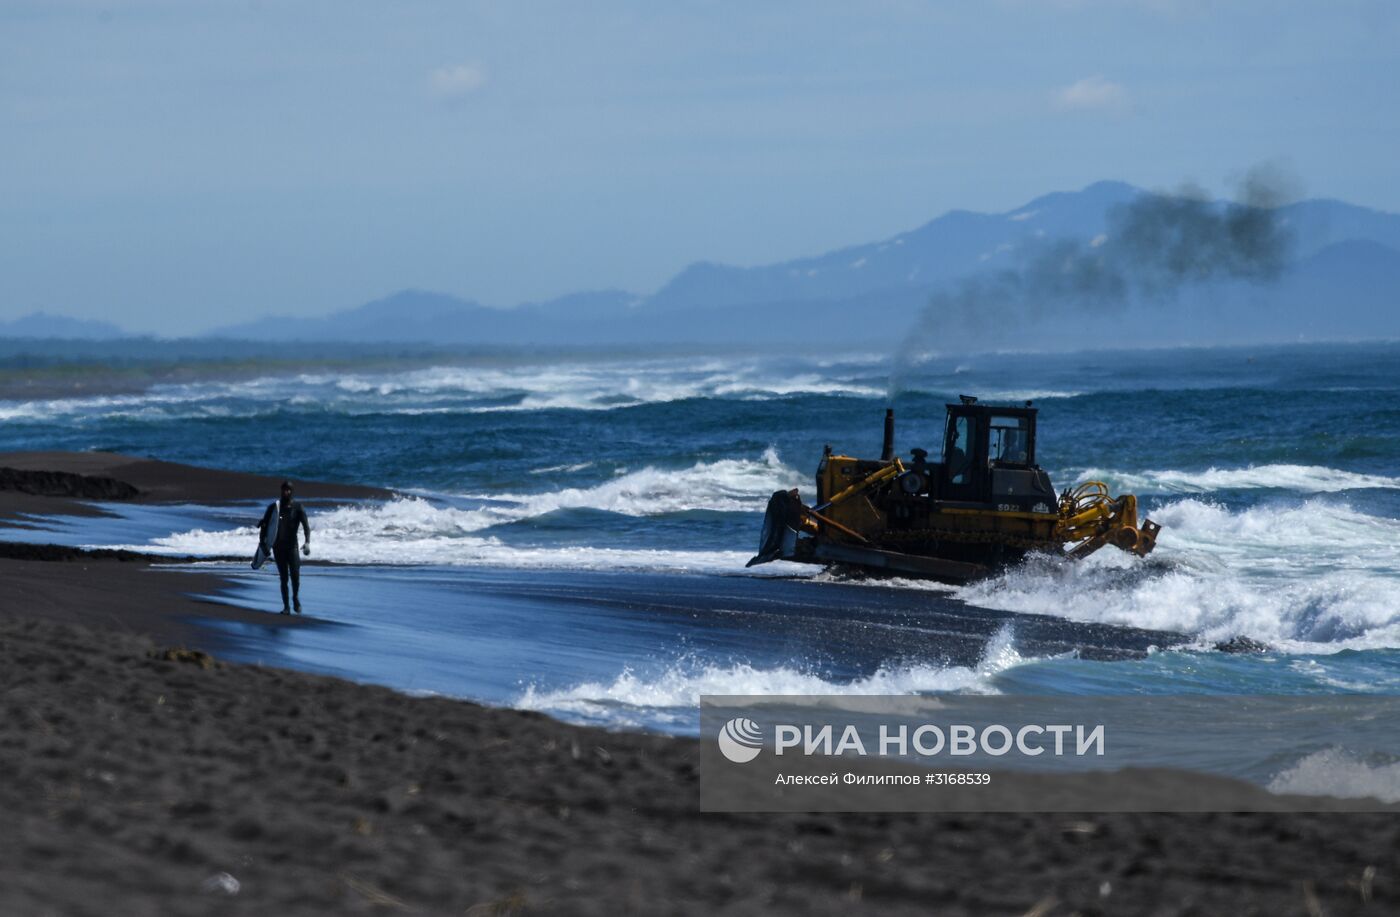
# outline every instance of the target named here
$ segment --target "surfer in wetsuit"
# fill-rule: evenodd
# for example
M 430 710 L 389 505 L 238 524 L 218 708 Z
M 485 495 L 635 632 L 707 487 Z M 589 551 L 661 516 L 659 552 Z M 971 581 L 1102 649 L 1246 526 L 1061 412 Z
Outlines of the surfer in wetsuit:
M 278 513 L 278 524 L 273 554 L 279 576 L 283 605 L 282 614 L 290 614 L 292 606 L 299 615 L 302 610 L 299 600 L 299 575 L 300 559 L 297 552 L 297 526 L 301 527 L 305 535 L 305 542 L 301 550 L 306 556 L 310 554 L 310 532 L 308 518 L 301 504 L 293 500 L 293 487 L 290 481 L 282 481 L 279 502 L 268 507 L 259 525 L 260 540 L 272 518 L 273 511 Z M 291 583 L 291 608 L 288 603 L 288 579 Z

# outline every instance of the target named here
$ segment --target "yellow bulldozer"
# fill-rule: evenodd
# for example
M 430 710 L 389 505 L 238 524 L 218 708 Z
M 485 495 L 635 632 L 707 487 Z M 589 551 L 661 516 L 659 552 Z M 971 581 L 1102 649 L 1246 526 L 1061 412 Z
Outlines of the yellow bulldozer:
M 774 492 L 767 507 L 758 553 L 747 566 L 779 560 L 880 571 L 957 583 L 970 581 L 1022 560 L 1029 552 L 1046 552 L 1080 560 L 1108 544 L 1141 557 L 1153 551 L 1160 526 L 1146 518 L 1139 522 L 1135 495 L 1111 496 L 1105 483 L 1089 480 L 1057 495 L 1049 478 L 1035 461 L 1037 409 L 1029 403 L 1015 407 L 982 404 L 966 394 L 947 406 L 941 462 L 929 462 L 926 449 L 911 449 L 909 462 L 894 456 L 894 411 L 886 411 L 882 456 L 876 461 L 825 452 L 816 473 L 816 499 L 812 507 L 803 503 L 797 490 Z

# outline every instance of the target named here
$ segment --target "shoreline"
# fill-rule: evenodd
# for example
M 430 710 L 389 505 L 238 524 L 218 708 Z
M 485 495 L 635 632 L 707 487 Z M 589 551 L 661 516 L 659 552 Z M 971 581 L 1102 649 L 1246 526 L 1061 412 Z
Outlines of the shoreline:
M 224 621 L 279 628 L 314 626 L 315 619 L 280 615 L 246 609 L 213 598 L 228 585 L 226 578 L 215 572 L 161 569 L 164 565 L 139 556 L 102 556 L 93 552 L 69 554 L 73 549 L 62 549 L 60 556 L 41 559 L 0 558 L 0 580 L 7 584 L 0 598 L 0 620 L 33 620 L 112 631 L 155 641 L 217 651 L 222 647 L 217 632 L 201 622 Z
M 25 617 L 38 614 L 49 620 L 89 627 L 109 627 L 154 639 L 220 646 L 215 630 L 198 625 L 200 618 L 287 628 L 313 626 L 316 619 L 269 614 L 197 596 L 216 596 L 229 581 L 216 572 L 157 569 L 212 560 L 247 561 L 242 557 L 170 556 L 124 550 L 87 549 L 37 542 L 4 540 L 4 528 L 31 529 L 24 517 L 61 515 L 87 517 L 104 515 L 99 502 L 144 505 L 194 503 L 216 505 L 275 498 L 280 478 L 207 468 L 109 452 L 26 451 L 0 453 L 0 577 L 8 586 L 0 595 L 0 616 Z M 391 489 L 296 479 L 298 497 L 332 501 L 387 500 L 397 496 Z M 156 574 L 178 574 L 164 579 Z
M 1395 861 L 1400 825 L 1393 814 L 1240 815 L 724 814 L 699 812 L 698 740 L 570 725 L 536 713 L 420 695 L 294 670 L 220 661 L 217 634 L 196 622 L 215 618 L 279 627 L 317 626 L 316 620 L 249 611 L 195 596 L 219 594 L 220 574 L 162 569 L 170 560 L 60 548 L 47 559 L 0 558 L 0 704 L 0 807 L 15 829 L 0 833 L 0 909 L 21 913 L 140 913 L 205 914 L 256 909 L 281 914 L 402 910 L 414 913 L 1036 914 L 1293 912 L 1380 913 L 1400 907 Z M 147 462 L 80 455 L 51 470 L 95 474 Z M 191 488 L 264 479 L 179 466 Z M 37 496 L 49 506 L 67 506 L 70 497 Z
M 1232 815 L 728 814 L 699 812 L 697 740 L 569 725 L 539 714 L 438 697 L 414 697 L 386 688 L 280 668 L 234 664 L 118 630 L 0 612 L 0 693 L 8 713 L 0 722 L 0 807 L 16 830 L 0 833 L 0 903 L 15 913 L 109 914 L 112 900 L 134 913 L 200 914 L 259 908 L 278 914 L 353 912 L 377 906 L 416 913 L 680 913 L 907 914 L 1235 913 L 1247 903 L 1259 913 L 1308 912 L 1314 901 L 1329 914 L 1376 913 L 1400 905 L 1393 858 L 1400 828 L 1393 814 Z
M 34 506 L 42 506 L 44 500 L 57 501 L 54 505 L 63 506 L 86 499 L 140 504 L 199 503 L 212 505 L 276 497 L 281 477 L 207 468 L 112 452 L 14 451 L 0 453 L 0 469 L 10 469 L 24 476 L 8 486 L 0 479 L 0 513 L 6 509 L 5 501 L 26 496 Z M 396 492 L 382 487 L 294 479 L 298 498 L 341 500 L 392 499 Z

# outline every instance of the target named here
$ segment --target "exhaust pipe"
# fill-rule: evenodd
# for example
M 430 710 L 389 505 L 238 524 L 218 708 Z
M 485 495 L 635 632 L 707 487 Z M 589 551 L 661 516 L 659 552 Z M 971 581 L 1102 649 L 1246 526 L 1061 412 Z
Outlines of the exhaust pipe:
M 880 460 L 888 462 L 894 458 L 894 443 L 895 421 L 893 408 L 888 408 L 885 416 L 884 425 L 883 446 Z

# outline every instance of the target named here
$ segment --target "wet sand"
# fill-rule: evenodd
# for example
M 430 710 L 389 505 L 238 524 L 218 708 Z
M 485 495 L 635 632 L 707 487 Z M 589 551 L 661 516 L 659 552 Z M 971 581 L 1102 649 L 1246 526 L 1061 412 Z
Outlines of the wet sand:
M 698 812 L 696 742 L 572 727 L 539 716 L 439 698 L 412 698 L 389 690 L 278 669 L 227 665 L 116 629 L 97 630 L 16 615 L 7 607 L 0 618 L 0 770 L 0 808 L 9 824 L 0 835 L 0 909 L 7 913 L 349 913 L 381 909 L 420 913 L 709 913 L 1172 914 L 1393 913 L 1400 901 L 1395 879 L 1400 823 L 1394 815 L 1126 816 L 717 815 Z
M 1400 911 L 1400 819 L 1393 815 L 724 815 L 699 812 L 696 741 L 571 727 L 538 715 L 427 697 L 286 670 L 219 663 L 216 644 L 190 618 L 243 615 L 277 627 L 307 624 L 191 599 L 220 591 L 215 575 L 154 570 L 147 559 L 88 555 L 65 548 L 50 559 L 0 559 L 0 814 L 0 913 L 55 914 L 589 913 L 902 914 L 1382 914 Z M 179 646 L 213 649 L 215 657 L 171 650 Z

